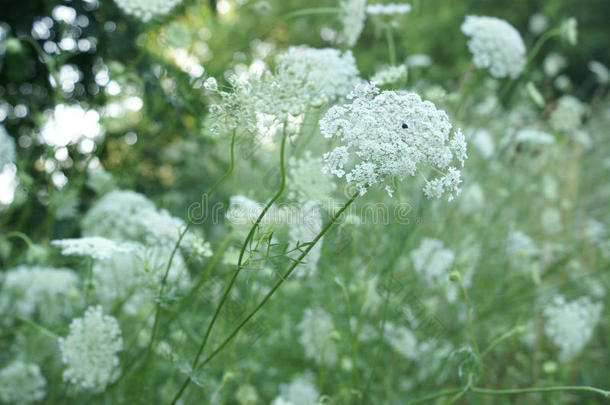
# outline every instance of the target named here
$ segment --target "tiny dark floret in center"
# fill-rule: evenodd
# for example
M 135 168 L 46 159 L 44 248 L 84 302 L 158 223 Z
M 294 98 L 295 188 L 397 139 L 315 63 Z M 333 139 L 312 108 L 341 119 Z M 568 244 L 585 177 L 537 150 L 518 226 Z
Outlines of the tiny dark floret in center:
M 409 126 L 405 123 L 403 123 L 402 126 L 403 129 L 407 129 L 408 127 Z

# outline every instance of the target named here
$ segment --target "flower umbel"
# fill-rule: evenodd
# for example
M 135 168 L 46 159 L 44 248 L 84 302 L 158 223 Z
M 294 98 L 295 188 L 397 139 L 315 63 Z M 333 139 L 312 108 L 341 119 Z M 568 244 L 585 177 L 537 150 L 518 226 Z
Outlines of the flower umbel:
M 119 359 L 116 353 L 121 350 L 123 345 L 119 324 L 114 317 L 103 314 L 101 306 L 88 307 L 83 317 L 74 319 L 70 325 L 70 331 L 67 337 L 59 339 L 59 344 L 62 355 L 62 362 L 67 365 L 63 375 L 64 380 L 76 384 L 81 388 L 100 392 L 118 376 Z
M 372 84 L 361 84 L 348 98 L 353 99 L 351 104 L 332 106 L 320 122 L 321 133 L 328 138 L 337 138 L 342 144 L 323 156 L 325 163 L 323 170 L 339 177 L 345 176 L 348 182 L 354 182 L 363 196 L 369 186 L 386 183 L 390 196 L 392 191 L 390 184 L 392 178 L 404 179 L 408 176 L 414 176 L 418 170 L 428 167 L 441 174 L 438 178 L 427 180 L 423 192 L 429 197 L 439 197 L 444 194 L 448 194 L 450 200 L 459 193 L 460 171 L 451 164 L 456 158 L 462 166 L 467 157 L 465 138 L 459 129 L 450 137 L 452 126 L 446 113 L 436 108 L 432 102 L 422 100 L 416 93 L 388 91 L 381 91 Z

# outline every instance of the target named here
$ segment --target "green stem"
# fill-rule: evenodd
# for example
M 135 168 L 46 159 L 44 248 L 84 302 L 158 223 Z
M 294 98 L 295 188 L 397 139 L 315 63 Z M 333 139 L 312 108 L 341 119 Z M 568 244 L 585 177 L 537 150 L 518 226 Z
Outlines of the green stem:
M 32 241 L 25 233 L 17 231 L 12 231 L 14 232 L 9 232 L 6 236 L 7 240 L 9 238 L 18 238 L 23 240 L 28 246 L 28 247 L 32 247 L 33 243 Z
M 388 24 L 385 29 L 386 39 L 388 43 L 389 58 L 392 66 L 396 66 L 396 53 L 392 27 Z
M 35 329 L 44 334 L 54 339 L 58 339 L 60 337 L 57 334 L 45 327 L 29 319 L 23 317 L 19 315 L 9 314 L 7 314 L 3 316 L 11 317 L 30 326 Z
M 504 85 L 500 93 L 499 98 L 500 100 L 504 100 L 505 97 L 510 89 L 516 85 L 521 78 L 525 76 L 531 64 L 545 42 L 551 38 L 560 34 L 560 31 L 557 27 L 556 29 L 550 30 L 540 37 L 534 45 L 528 55 L 524 69 L 523 73 L 519 76 L 512 80 L 507 81 Z
M 463 389 L 453 389 L 449 390 L 443 391 L 426 396 L 406 403 L 406 405 L 414 405 L 423 403 L 428 402 L 435 399 L 443 397 L 460 393 Z
M 237 267 L 227 287 L 224 292 L 222 297 L 205 332 L 204 336 L 191 367 L 195 368 L 198 362 L 208 340 L 210 334 L 222 308 L 237 278 L 243 267 L 242 264 L 243 256 L 247 246 L 263 218 L 274 202 L 280 197 L 284 190 L 286 176 L 285 172 L 284 155 L 286 140 L 286 125 L 284 125 L 280 153 L 281 184 L 279 189 L 273 197 L 262 210 L 256 221 L 251 228 L 242 246 L 239 257 Z
M 192 369 L 200 369 L 213 359 L 226 345 L 232 341 L 239 332 L 267 302 L 301 262 L 338 219 L 341 215 L 354 201 L 360 195 L 357 191 L 343 206 L 340 210 L 337 211 L 331 219 L 306 248 L 293 263 L 261 301 L 216 349 L 198 365 Z M 178 400 L 189 384 L 191 380 L 187 378 L 170 404 L 174 405 Z
M 289 19 L 306 16 L 312 15 L 329 14 L 337 14 L 342 10 L 337 7 L 323 7 L 319 8 L 310 8 L 302 9 L 287 13 L 281 19 Z
M 187 219 L 187 223 L 184 229 L 180 234 L 178 239 L 171 253 L 162 279 L 155 309 L 155 317 L 151 334 L 151 337 L 148 345 L 146 358 L 144 365 L 148 363 L 153 347 L 160 319 L 161 305 L 161 300 L 173 260 L 182 240 L 191 226 L 193 225 L 193 219 L 189 216 Z M 236 136 L 236 132 L 234 129 L 232 136 L 230 152 L 230 167 L 214 184 L 206 194 L 202 198 L 202 210 L 206 207 L 208 198 L 222 182 L 230 175 L 234 168 L 234 147 Z
M 482 356 L 486 356 L 494 347 L 503 341 L 509 338 L 515 334 L 524 332 L 523 331 L 523 326 L 519 325 L 519 326 L 513 328 L 492 341 L 492 343 L 482 352 Z
M 477 359 L 477 361 L 479 368 L 479 373 L 483 372 L 483 366 L 481 353 L 475 336 L 474 329 L 469 307 L 469 300 L 468 296 L 467 291 L 461 277 L 459 277 L 458 281 L 462 290 L 465 300 L 465 304 L 467 320 L 468 325 L 471 338 Z
M 576 391 L 597 393 L 609 399 L 610 395 L 610 391 L 603 390 L 598 388 L 587 386 L 555 386 L 553 387 L 538 387 L 515 389 L 488 389 L 476 387 L 471 387 L 471 391 L 479 394 L 488 395 L 506 395 L 521 394 L 547 392 L 566 391 Z

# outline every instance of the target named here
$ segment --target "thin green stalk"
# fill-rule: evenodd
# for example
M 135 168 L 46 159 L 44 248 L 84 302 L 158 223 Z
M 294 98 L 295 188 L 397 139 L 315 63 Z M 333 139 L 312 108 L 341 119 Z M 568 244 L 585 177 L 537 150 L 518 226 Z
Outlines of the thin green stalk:
M 286 125 L 284 125 L 280 153 L 281 184 L 279 189 L 273 197 L 262 210 L 256 221 L 251 228 L 242 246 L 239 257 L 237 267 L 227 287 L 224 292 L 222 297 L 205 332 L 204 336 L 191 367 L 195 368 L 198 362 L 208 340 L 214 325 L 225 302 L 237 278 L 243 267 L 242 264 L 243 256 L 247 246 L 263 218 L 274 202 L 280 197 L 284 190 L 286 177 L 284 160 L 286 139 Z
M 28 247 L 32 247 L 33 243 L 32 241 L 25 233 L 17 231 L 12 231 L 14 232 L 9 232 L 6 236 L 7 240 L 9 238 L 18 238 L 23 240 L 28 246 Z
M 459 389 L 454 389 L 443 391 L 437 393 L 431 394 L 426 396 L 406 403 L 405 405 L 414 405 L 428 402 L 433 400 L 439 398 L 443 397 L 460 393 L 463 390 L 458 388 Z
M 57 334 L 45 327 L 31 320 L 18 315 L 8 314 L 4 316 L 15 318 L 13 319 L 15 319 L 28 325 L 42 333 L 54 339 L 58 339 L 60 337 Z
M 310 8 L 302 9 L 287 13 L 281 18 L 285 20 L 300 17 L 312 15 L 329 14 L 337 14 L 342 10 L 337 7 L 321 7 L 319 8 Z
M 301 262 L 338 219 L 342 214 L 354 201 L 360 195 L 357 191 L 343 206 L 340 210 L 337 211 L 331 219 L 306 248 L 293 263 L 261 301 L 216 349 L 206 358 L 192 369 L 201 369 L 219 353 L 221 352 L 226 345 L 232 341 L 239 332 L 254 316 L 266 303 L 273 295 Z M 170 404 L 175 405 L 189 384 L 191 380 L 187 378 Z
M 458 277 L 458 281 L 462 290 L 465 300 L 465 306 L 468 326 L 476 356 L 480 374 L 483 371 L 484 367 L 482 362 L 482 358 L 477 341 L 475 336 L 474 329 L 469 307 L 469 300 L 468 296 L 467 291 L 461 277 Z
M 155 308 L 155 316 L 150 340 L 148 345 L 146 358 L 144 365 L 148 363 L 153 347 L 160 319 L 161 305 L 161 300 L 174 257 L 184 237 L 193 223 L 193 218 L 189 215 L 184 229 L 180 234 L 178 239 L 170 255 L 161 283 L 160 289 L 158 294 L 157 301 Z M 230 167 L 214 184 L 206 194 L 202 198 L 202 209 L 205 209 L 209 197 L 222 182 L 230 175 L 234 168 L 234 147 L 236 136 L 236 132 L 234 129 L 232 136 L 230 151 Z
M 386 39 L 388 43 L 388 47 L 390 63 L 393 66 L 397 65 L 396 64 L 396 53 L 393 33 L 392 28 L 388 23 L 385 30 L 386 38 Z
M 524 331 L 523 326 L 519 325 L 506 332 L 497 338 L 493 340 L 491 344 L 482 352 L 482 356 L 486 356 L 495 346 L 514 335 L 514 334 L 521 333 Z
M 475 387 L 471 387 L 470 390 L 476 393 L 486 395 L 509 395 L 522 394 L 548 392 L 565 391 L 572 391 L 589 392 L 599 394 L 606 398 L 610 398 L 610 391 L 588 386 L 555 386 L 553 387 L 536 387 L 528 388 L 506 389 L 490 389 Z

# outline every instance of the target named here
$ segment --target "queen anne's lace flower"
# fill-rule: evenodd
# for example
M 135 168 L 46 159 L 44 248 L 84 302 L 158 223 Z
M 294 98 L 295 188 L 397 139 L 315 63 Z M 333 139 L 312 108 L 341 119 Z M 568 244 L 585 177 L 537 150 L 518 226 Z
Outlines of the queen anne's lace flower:
M 81 238 L 56 240 L 52 241 L 51 244 L 61 249 L 62 254 L 68 256 L 72 255 L 77 256 L 86 256 L 98 260 L 105 260 L 110 259 L 115 253 L 126 253 L 134 250 L 138 248 L 137 244 L 129 243 L 118 243 L 108 239 L 94 236 Z
M 553 301 L 544 308 L 543 313 L 547 321 L 545 327 L 545 332 L 548 338 L 560 349 L 559 358 L 562 361 L 569 361 L 581 352 L 584 347 L 592 338 L 594 329 L 600 319 L 602 309 L 602 305 L 598 303 L 594 304 L 589 297 L 582 297 L 577 300 L 569 302 L 562 296 L 556 296 Z
M 126 312 L 131 314 L 140 313 L 148 309 L 152 303 L 167 269 L 168 259 L 172 252 L 173 246 L 165 246 L 141 247 L 133 252 L 125 253 L 116 253 L 108 260 L 101 262 L 96 262 L 93 266 L 93 275 L 94 291 L 101 304 L 106 308 L 110 308 L 119 301 L 124 303 L 122 309 Z M 175 294 L 175 291 L 184 291 L 190 284 L 190 276 L 185 264 L 183 256 L 177 251 L 167 274 L 165 292 L 167 294 Z
M 506 253 L 512 268 L 519 270 L 523 270 L 524 268 L 528 268 L 537 257 L 539 253 L 539 250 L 532 238 L 521 231 L 511 231 L 508 236 L 507 241 Z
M 354 101 L 350 104 L 332 106 L 320 122 L 320 128 L 323 135 L 328 138 L 336 137 L 343 143 L 323 156 L 325 163 L 324 172 L 329 172 L 339 177 L 345 176 L 347 181 L 356 183 L 361 195 L 365 194 L 368 187 L 380 183 L 384 183 L 394 177 L 401 180 L 408 176 L 414 176 L 418 168 L 431 167 L 440 172 L 444 171 L 441 177 L 426 181 L 424 192 L 428 197 L 438 197 L 447 192 L 450 200 L 459 192 L 460 172 L 451 165 L 455 157 L 462 164 L 467 157 L 464 137 L 459 128 L 450 139 L 452 126 L 445 112 L 437 109 L 432 102 L 424 101 L 416 94 L 405 92 L 382 91 L 370 84 L 362 84 L 348 97 Z M 392 195 L 389 186 L 385 188 Z
M 515 135 L 515 142 L 521 143 L 533 146 L 546 145 L 550 145 L 555 143 L 555 138 L 550 134 L 540 130 L 529 128 L 525 128 L 518 131 Z
M 72 270 L 63 268 L 59 269 L 36 266 L 20 266 L 4 272 L 4 280 L 0 292 L 0 313 L 10 313 L 30 319 L 39 319 L 45 324 L 54 324 L 66 317 L 70 317 L 80 302 L 79 278 Z
M 175 245 L 186 226 L 183 220 L 172 216 L 165 210 L 157 210 L 154 204 L 143 195 L 132 191 L 118 190 L 106 194 L 94 204 L 83 218 L 82 228 L 84 236 L 98 236 L 120 241 L 130 241 L 144 243 L 151 245 Z M 183 237 L 181 247 L 190 247 L 193 236 L 190 232 Z
M 376 72 L 371 78 L 371 83 L 372 83 L 378 86 L 384 86 L 386 85 L 405 81 L 407 77 L 407 69 L 406 65 L 400 65 L 396 66 L 389 66 L 382 69 Z
M 9 404 L 23 404 L 25 405 L 37 402 L 43 399 L 46 394 L 46 381 L 42 374 L 38 365 L 34 363 L 27 363 L 17 360 L 0 370 L 0 401 Z
M 244 77 L 230 75 L 228 79 L 232 87 L 231 92 L 213 90 L 216 86 L 209 84 L 208 89 L 220 96 L 221 102 L 210 107 L 210 111 L 216 126 L 223 125 L 229 130 L 242 129 L 252 133 L 263 132 L 276 126 L 287 123 L 305 112 L 308 107 L 318 108 L 322 105 L 345 97 L 359 81 L 357 68 L 351 51 L 341 52 L 332 48 L 318 49 L 303 47 L 290 47 L 286 52 L 277 56 L 275 70 L 266 69 L 259 73 L 252 73 Z M 214 132 L 218 132 L 218 128 L 212 128 Z
M 433 286 L 441 284 L 448 280 L 449 270 L 453 264 L 455 257 L 454 253 L 450 250 L 444 248 L 443 242 L 437 239 L 429 238 L 424 238 L 419 247 L 411 252 L 411 257 L 416 272 L 423 277 L 427 284 Z
M 578 43 L 578 22 L 574 17 L 570 17 L 563 22 L 560 28 L 561 37 L 571 45 L 574 46 Z
M 6 164 L 14 163 L 16 159 L 16 150 L 15 143 L 12 137 L 5 130 L 4 126 L 0 125 L 0 173 Z
M 182 2 L 182 0 L 115 0 L 116 3 L 123 12 L 145 22 L 155 19 L 170 13 L 173 8 Z
M 467 16 L 461 27 L 462 32 L 471 38 L 468 42 L 468 47 L 473 55 L 473 64 L 479 68 L 489 68 L 491 76 L 498 78 L 509 77 L 514 78 L 520 75 L 525 66 L 525 55 L 526 49 L 520 34 L 514 27 L 504 20 L 493 17 L 481 16 Z
M 301 322 L 297 325 L 297 329 L 300 333 L 299 340 L 304 349 L 307 357 L 313 359 L 319 364 L 332 365 L 336 364 L 338 359 L 338 349 L 336 344 L 332 337 L 334 330 L 334 325 L 331 315 L 321 308 L 306 308 Z
M 282 384 L 280 387 L 280 395 L 273 400 L 272 405 L 314 405 L 318 404 L 319 393 L 312 381 L 313 378 L 309 375 L 296 378 L 288 384 Z
M 391 16 L 400 15 L 408 13 L 411 11 L 411 4 L 402 4 L 392 3 L 386 4 L 379 3 L 375 4 L 367 5 L 366 10 L 367 14 L 381 16 L 379 15 Z
M 80 388 L 100 392 L 104 390 L 106 386 L 117 378 L 119 374 L 119 359 L 117 354 L 122 348 L 123 344 L 119 324 L 114 317 L 103 314 L 101 306 L 88 308 L 82 318 L 74 318 L 70 325 L 70 331 L 66 338 L 59 338 L 59 344 L 62 355 L 62 361 L 67 367 L 63 373 L 63 378 Z
M 356 43 L 364 27 L 364 23 L 366 16 L 366 0 L 342 0 L 340 4 L 340 19 L 343 26 L 342 35 L 344 43 L 349 47 L 353 47 Z
M 309 105 L 316 107 L 326 103 L 344 98 L 360 81 L 355 59 L 351 51 L 342 52 L 333 48 L 318 49 L 302 46 L 300 47 L 291 47 L 284 53 L 277 56 L 276 61 L 278 67 L 277 71 L 305 79 L 304 87 L 301 91 L 308 93 Z
M 598 61 L 592 60 L 587 65 L 590 71 L 594 73 L 598 82 L 601 84 L 606 84 L 610 83 L 610 71 L 607 66 L 602 63 Z
M 564 95 L 559 100 L 555 109 L 551 113 L 549 117 L 549 121 L 552 128 L 557 131 L 568 132 L 574 131 L 578 129 L 582 122 L 582 117 L 585 111 L 585 106 L 580 100 L 575 97 L 568 95 Z
M 385 326 L 384 340 L 397 352 L 407 359 L 410 360 L 414 360 L 418 358 L 417 345 L 417 341 L 413 333 L 407 328 L 403 326 L 396 326 L 393 324 L 388 322 Z

